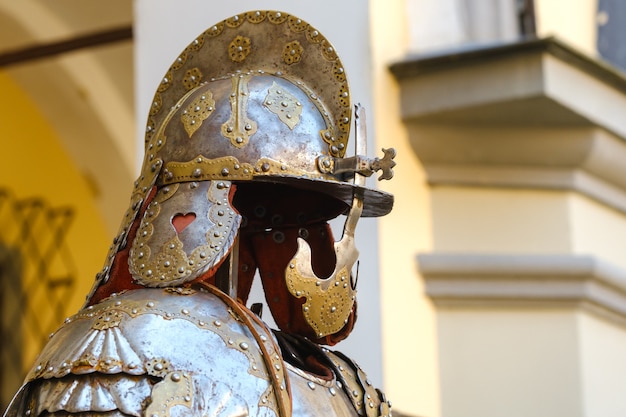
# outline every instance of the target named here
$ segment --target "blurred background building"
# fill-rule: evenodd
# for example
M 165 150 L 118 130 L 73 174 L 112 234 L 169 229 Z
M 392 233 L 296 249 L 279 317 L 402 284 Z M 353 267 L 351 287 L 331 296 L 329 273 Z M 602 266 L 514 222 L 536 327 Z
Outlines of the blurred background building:
M 355 334 L 337 347 L 357 360 L 394 403 L 396 414 L 419 417 L 621 417 L 626 415 L 626 77 L 626 2 L 619 0 L 361 0 L 298 2 L 284 0 L 213 2 L 197 0 L 47 0 L 0 0 L 0 247 L 1 313 L 0 397 L 4 408 L 50 332 L 81 305 L 125 210 L 142 154 L 142 134 L 154 89 L 178 52 L 207 27 L 234 14 L 258 8 L 282 10 L 297 15 L 319 29 L 336 46 L 350 79 L 353 98 L 369 108 L 370 153 L 391 145 L 398 150 L 396 178 L 379 186 L 396 195 L 395 209 L 386 219 L 364 220 L 356 233 L 362 256 L 359 281 L 360 315 Z

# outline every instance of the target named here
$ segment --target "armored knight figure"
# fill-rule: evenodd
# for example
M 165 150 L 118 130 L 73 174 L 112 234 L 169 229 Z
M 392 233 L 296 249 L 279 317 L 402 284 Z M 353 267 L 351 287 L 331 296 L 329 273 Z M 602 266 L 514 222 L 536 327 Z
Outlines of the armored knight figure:
M 344 68 L 331 44 L 320 32 L 299 18 L 277 11 L 254 11 L 233 16 L 209 28 L 184 49 L 167 71 L 155 93 L 147 123 L 144 164 L 120 230 L 84 307 L 53 334 L 7 411 L 6 416 L 125 416 L 168 417 L 191 416 L 391 416 L 389 401 L 369 383 L 363 371 L 349 358 L 328 348 L 349 335 L 356 320 L 355 279 L 351 274 L 359 253 L 354 244 L 354 232 L 359 216 L 385 216 L 392 208 L 393 196 L 364 185 L 364 177 L 381 170 L 380 178 L 391 179 L 394 151 L 383 149 L 383 158 L 366 157 L 364 112 L 359 106 L 353 107 Z M 280 330 L 272 331 L 260 320 L 260 307 L 245 307 L 255 273 L 260 277 L 268 308 Z M 343 214 L 347 215 L 342 238 L 335 243 L 328 221 Z M 357 152 L 347 158 L 348 139 L 354 121 Z

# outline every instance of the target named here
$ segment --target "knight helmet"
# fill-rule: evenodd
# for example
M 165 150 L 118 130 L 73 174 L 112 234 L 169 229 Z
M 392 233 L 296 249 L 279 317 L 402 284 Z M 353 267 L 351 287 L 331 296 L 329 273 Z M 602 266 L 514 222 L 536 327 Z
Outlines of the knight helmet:
M 363 177 L 381 169 L 385 178 L 391 177 L 393 150 L 386 150 L 382 160 L 361 155 L 346 156 L 352 123 L 357 118 L 357 141 L 364 142 L 362 112 L 354 112 L 345 70 L 334 48 L 318 30 L 299 18 L 278 11 L 254 11 L 233 16 L 206 30 L 182 51 L 164 75 L 153 98 L 147 122 L 143 168 L 133 190 L 131 204 L 87 303 L 94 304 L 116 292 L 142 287 L 184 287 L 201 281 L 215 285 L 245 304 L 255 273 L 258 269 L 268 305 L 278 326 L 284 331 L 304 335 L 320 343 L 333 344 L 347 336 L 356 320 L 355 289 L 351 271 L 358 255 L 352 237 L 359 216 L 383 216 L 390 211 L 394 200 L 390 194 L 364 186 Z M 328 221 L 342 214 L 348 214 L 342 240 L 334 242 Z

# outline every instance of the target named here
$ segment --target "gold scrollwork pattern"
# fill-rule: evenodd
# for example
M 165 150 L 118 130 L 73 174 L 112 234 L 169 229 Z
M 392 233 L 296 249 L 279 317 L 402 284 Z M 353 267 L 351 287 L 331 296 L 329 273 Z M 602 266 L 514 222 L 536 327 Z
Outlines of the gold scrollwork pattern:
M 295 126 L 299 123 L 300 117 L 302 110 L 302 104 L 292 95 L 279 87 L 275 81 L 272 86 L 269 88 L 268 93 L 264 100 L 263 104 L 266 108 L 279 117 L 279 119 L 291 129 L 293 130 Z
M 215 101 L 213 98 L 212 92 L 208 88 L 199 94 L 183 111 L 181 117 L 181 121 L 189 137 L 191 137 L 208 117 L 213 113 L 215 106 Z

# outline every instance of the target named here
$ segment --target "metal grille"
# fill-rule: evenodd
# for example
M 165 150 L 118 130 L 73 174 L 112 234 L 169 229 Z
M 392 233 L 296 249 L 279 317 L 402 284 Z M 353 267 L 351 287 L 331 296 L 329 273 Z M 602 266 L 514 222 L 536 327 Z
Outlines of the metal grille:
M 44 200 L 37 198 L 17 199 L 8 191 L 0 188 L 0 335 L 1 339 L 0 360 L 1 380 L 0 391 L 3 410 L 20 385 L 28 368 L 47 340 L 50 333 L 56 329 L 63 320 L 67 301 L 75 287 L 76 269 L 69 249 L 65 241 L 68 229 L 74 217 L 74 211 L 69 208 L 52 208 Z

